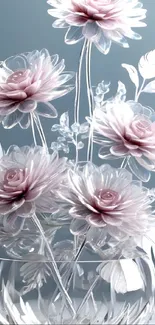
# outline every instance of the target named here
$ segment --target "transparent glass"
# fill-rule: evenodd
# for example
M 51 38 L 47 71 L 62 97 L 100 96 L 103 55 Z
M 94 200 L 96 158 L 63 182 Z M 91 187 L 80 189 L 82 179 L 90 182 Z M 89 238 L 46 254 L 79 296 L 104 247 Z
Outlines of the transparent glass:
M 11 238 L 4 239 L 3 246 L 3 251 L 1 250 L 0 274 L 1 278 L 0 323 L 5 324 L 123 324 L 148 324 L 153 313 L 154 304 L 153 285 L 154 274 L 153 266 L 142 250 L 126 249 L 126 253 L 122 256 L 121 243 L 116 245 L 113 239 L 108 236 L 101 239 L 99 235 L 100 230 L 96 230 L 93 237 L 92 232 L 86 236 L 74 236 L 70 233 L 68 225 L 60 226 L 44 227 L 44 236 L 46 236 L 46 241 L 35 226 L 29 220 L 25 228 Z

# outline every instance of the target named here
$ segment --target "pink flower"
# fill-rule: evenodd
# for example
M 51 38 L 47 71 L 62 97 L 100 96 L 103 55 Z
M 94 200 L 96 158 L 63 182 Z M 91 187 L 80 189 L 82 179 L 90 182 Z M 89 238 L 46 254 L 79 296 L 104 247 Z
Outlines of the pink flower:
M 38 146 L 33 148 L 27 146 L 20 148 L 13 145 L 2 158 L 0 162 L 0 214 L 3 215 L 26 217 L 30 217 L 34 212 L 39 213 L 51 213 L 55 208 L 55 194 L 59 187 L 64 177 L 66 168 L 66 158 L 59 159 L 57 153 L 50 154 L 43 148 Z
M 142 3 L 137 0 L 66 0 L 68 1 L 60 0 L 49 0 L 48 3 L 55 8 L 53 9 L 49 9 L 48 13 L 52 16 L 57 18 L 53 25 L 56 28 L 68 28 L 68 30 L 65 39 L 66 43 L 73 44 L 85 38 L 94 43 L 99 50 L 105 54 L 109 53 L 112 41 L 116 42 L 125 47 L 129 47 L 125 37 L 133 39 L 141 39 L 140 35 L 136 33 L 132 30 L 132 27 L 143 27 L 147 25 L 142 21 L 146 16 L 146 10 L 141 7 L 143 7 Z
M 94 126 L 95 132 L 94 141 L 98 143 L 102 146 L 98 153 L 101 159 L 110 159 L 127 157 L 129 166 L 132 172 L 143 181 L 148 181 L 150 177 L 150 171 L 155 171 L 155 115 L 154 111 L 150 108 L 143 107 L 142 105 L 133 101 L 123 102 L 118 102 L 114 100 L 104 105 L 104 107 L 96 108 Z
M 88 227 L 105 227 L 104 229 L 111 235 L 118 238 L 121 238 L 126 235 L 132 237 L 142 235 L 146 232 L 151 225 L 152 213 L 150 205 L 150 200 L 147 189 L 145 189 L 140 181 L 133 181 L 131 173 L 124 169 L 115 169 L 106 164 L 98 167 L 89 163 L 83 167 L 79 167 L 75 170 L 70 170 L 68 176 L 68 182 L 61 190 L 59 194 L 62 199 L 67 202 L 66 208 L 69 209 L 69 213 L 73 218 L 71 225 L 71 229 L 72 233 L 77 234 L 88 231 Z
M 45 48 L 41 51 L 35 51 L 28 53 L 24 53 L 8 59 L 2 63 L 0 70 L 0 118 L 5 128 L 11 128 L 19 123 L 22 128 L 27 128 L 30 124 L 30 114 L 37 114 L 49 118 L 57 116 L 57 112 L 53 105 L 49 102 L 66 94 L 74 88 L 64 84 L 73 77 L 73 72 L 64 72 L 65 65 L 63 60 L 58 64 L 59 56 L 57 55 L 50 57 L 49 53 Z M 38 105 L 39 102 L 46 104 L 45 106 Z

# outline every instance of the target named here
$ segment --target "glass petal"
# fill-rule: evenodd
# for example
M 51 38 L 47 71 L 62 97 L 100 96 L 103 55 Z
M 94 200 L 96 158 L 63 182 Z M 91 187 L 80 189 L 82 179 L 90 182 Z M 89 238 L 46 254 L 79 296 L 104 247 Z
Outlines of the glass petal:
M 37 111 L 38 115 L 40 115 L 47 118 L 56 118 L 58 116 L 57 112 L 55 108 L 51 103 L 47 102 L 48 103 L 44 103 L 44 105 L 41 105 L 37 107 Z
M 80 27 L 71 26 L 68 30 L 65 36 L 65 42 L 68 44 L 74 44 L 78 42 L 84 38 L 84 36 L 82 32 L 82 28 Z
M 100 148 L 100 149 L 98 154 L 99 158 L 104 159 L 117 159 L 120 157 L 111 154 L 110 152 L 110 148 L 108 147 L 104 147 Z
M 86 233 L 90 227 L 87 222 L 83 219 L 74 219 L 71 223 L 70 229 L 71 233 L 73 233 L 75 235 L 81 235 Z
M 13 56 L 5 60 L 4 66 L 7 66 L 5 67 L 13 71 L 24 69 L 26 69 L 28 64 L 27 65 L 27 61 L 26 58 L 20 55 L 16 55 L 18 56 Z
M 23 129 L 27 129 L 30 125 L 30 115 L 28 114 L 23 114 L 23 116 L 19 123 L 20 127 Z
M 100 29 L 99 28 L 97 24 L 93 22 L 89 21 L 88 21 L 83 28 L 82 33 L 83 31 L 83 35 L 87 38 L 92 40 L 93 42 L 94 36 L 95 38 L 98 34 Z
M 101 53 L 105 54 L 105 55 L 109 53 L 111 45 L 111 40 L 105 37 L 104 33 L 102 33 L 100 38 L 97 43 L 96 41 L 95 44 L 98 49 Z
M 68 27 L 68 23 L 66 23 L 64 19 L 56 19 L 53 24 L 52 26 L 55 28 L 67 28 Z
M 37 102 L 32 100 L 26 100 L 22 102 L 21 102 L 19 106 L 19 110 L 24 113 L 32 112 L 36 109 L 37 105 Z
M 2 123 L 4 127 L 4 128 L 9 129 L 13 128 L 22 118 L 23 117 L 23 113 L 18 110 L 16 110 L 16 111 L 9 115 L 5 117 Z
M 139 179 L 144 182 L 148 182 L 149 181 L 151 176 L 150 172 L 143 167 L 138 163 L 134 157 L 130 157 L 128 161 L 128 164 L 133 174 Z

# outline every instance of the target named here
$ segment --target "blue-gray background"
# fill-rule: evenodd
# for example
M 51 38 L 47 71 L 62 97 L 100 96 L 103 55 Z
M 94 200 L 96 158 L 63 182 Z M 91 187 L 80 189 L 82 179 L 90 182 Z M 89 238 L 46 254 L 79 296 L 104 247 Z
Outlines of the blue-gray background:
M 0 61 L 8 57 L 23 52 L 31 51 L 37 49 L 47 48 L 51 54 L 59 53 L 60 58 L 65 58 L 66 64 L 66 70 L 71 70 L 76 71 L 78 62 L 79 55 L 81 48 L 81 43 L 71 46 L 64 44 L 64 38 L 65 30 L 52 28 L 53 18 L 47 14 L 49 7 L 45 0 L 0 0 Z M 133 99 L 134 88 L 132 84 L 129 80 L 127 72 L 121 66 L 122 63 L 132 64 L 136 66 L 140 57 L 147 52 L 155 48 L 155 38 L 154 34 L 155 26 L 154 16 L 155 4 L 155 0 L 143 0 L 144 6 L 148 11 L 147 18 L 147 28 L 141 28 L 139 32 L 143 37 L 143 41 L 130 41 L 130 49 L 124 49 L 114 44 L 108 56 L 104 56 L 95 48 L 93 48 L 92 59 L 92 82 L 94 86 L 103 80 L 111 81 L 111 94 L 115 92 L 118 80 L 120 80 L 125 83 L 128 89 L 128 98 Z M 5 148 L 13 144 L 23 145 L 32 143 L 31 129 L 22 131 L 18 126 L 11 130 L 4 130 L 0 125 L 0 141 Z M 73 111 L 74 91 L 68 95 L 54 102 L 60 114 L 69 110 L 72 116 Z M 51 131 L 51 125 L 58 122 L 52 119 L 43 120 L 43 125 L 48 142 L 50 144 L 54 135 Z M 80 107 L 82 116 L 88 115 L 88 106 L 85 92 L 83 92 Z M 143 103 L 155 107 L 155 95 L 147 95 L 141 98 Z M 85 85 L 83 80 L 82 88 L 83 90 Z M 95 158 L 97 161 L 97 156 L 95 152 Z

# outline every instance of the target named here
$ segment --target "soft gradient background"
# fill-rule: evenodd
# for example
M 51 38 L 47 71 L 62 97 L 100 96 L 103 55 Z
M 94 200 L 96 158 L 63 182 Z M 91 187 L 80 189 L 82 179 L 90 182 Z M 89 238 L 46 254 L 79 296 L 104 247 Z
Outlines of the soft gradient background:
M 66 70 L 77 70 L 79 56 L 82 44 L 80 43 L 70 46 L 64 43 L 65 30 L 52 28 L 53 18 L 46 13 L 49 8 L 45 0 L 0 0 L 0 60 L 4 60 L 8 57 L 23 52 L 31 51 L 35 49 L 41 50 L 43 48 L 47 48 L 51 54 L 57 53 L 66 60 Z M 92 82 L 94 87 L 103 80 L 111 81 L 111 91 L 110 96 L 116 92 L 118 79 L 126 84 L 128 91 L 128 98 L 133 100 L 134 87 L 130 81 L 127 73 L 121 66 L 122 63 L 132 64 L 136 66 L 141 56 L 147 52 L 155 48 L 155 0 L 142 0 L 144 7 L 148 10 L 147 19 L 148 28 L 140 28 L 140 33 L 143 37 L 143 41 L 130 41 L 130 49 L 123 49 L 117 45 L 113 45 L 109 55 L 105 56 L 93 48 L 92 59 Z M 11 130 L 5 130 L 0 124 L 0 141 L 6 150 L 12 144 L 23 145 L 27 144 L 29 145 L 33 143 L 31 128 L 25 131 L 21 130 L 18 126 Z M 72 93 L 56 101 L 55 104 L 60 114 L 68 110 L 73 117 L 74 97 L 74 91 Z M 51 133 L 51 126 L 59 121 L 48 119 L 43 119 L 43 125 L 49 146 L 54 139 L 55 134 Z M 88 114 L 88 104 L 85 89 L 84 91 L 85 84 L 83 78 L 82 87 L 82 94 L 80 110 L 82 119 Z M 155 94 L 153 95 L 145 95 L 145 97 L 141 97 L 142 102 L 155 108 Z M 94 162 L 102 163 L 97 157 L 97 150 L 94 151 Z M 155 177 L 153 174 L 149 186 L 155 186 Z M 85 159 L 84 151 L 82 159 Z M 1 252 L 1 258 L 5 252 Z M 134 294 L 134 298 L 138 297 Z
M 31 51 L 37 49 L 47 48 L 51 54 L 59 53 L 60 58 L 66 59 L 66 70 L 77 70 L 79 56 L 82 44 L 72 45 L 66 45 L 64 42 L 65 29 L 52 29 L 53 18 L 46 13 L 50 7 L 45 0 L 1 0 L 0 3 L 0 60 L 4 60 L 5 58 L 23 52 Z M 94 46 L 92 56 L 92 83 L 94 87 L 103 80 L 111 81 L 111 91 L 110 95 L 114 94 L 116 90 L 118 79 L 126 84 L 128 91 L 128 98 L 133 100 L 134 89 L 133 85 L 130 81 L 127 72 L 121 66 L 122 63 L 132 64 L 136 66 L 140 57 L 147 52 L 155 48 L 155 38 L 154 34 L 155 24 L 154 18 L 155 0 L 142 0 L 144 7 L 148 10 L 147 19 L 148 28 L 140 28 L 140 33 L 143 37 L 143 41 L 130 41 L 130 49 L 124 49 L 114 44 L 108 56 L 101 54 Z M 22 131 L 18 126 L 11 130 L 5 130 L 0 125 L 0 141 L 5 148 L 13 144 L 23 145 L 28 144 L 32 144 L 33 140 L 32 138 L 31 129 Z M 74 91 L 68 95 L 55 101 L 55 106 L 58 108 L 59 115 L 68 110 L 73 117 L 74 97 Z M 49 146 L 54 139 L 55 134 L 51 132 L 51 125 L 57 123 L 57 120 L 49 119 L 42 119 L 43 125 Z M 83 78 L 82 87 L 82 94 L 80 110 L 82 120 L 88 113 L 88 105 L 85 90 L 85 81 Z M 155 107 L 155 95 L 146 95 L 140 99 L 145 104 Z M 95 150 L 94 157 L 94 161 L 98 162 L 97 154 L 97 150 Z M 83 151 L 82 159 L 84 160 L 85 156 Z M 151 182 L 153 186 L 153 176 Z

